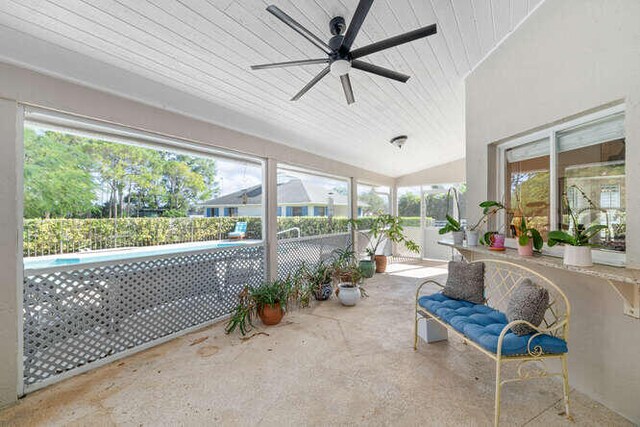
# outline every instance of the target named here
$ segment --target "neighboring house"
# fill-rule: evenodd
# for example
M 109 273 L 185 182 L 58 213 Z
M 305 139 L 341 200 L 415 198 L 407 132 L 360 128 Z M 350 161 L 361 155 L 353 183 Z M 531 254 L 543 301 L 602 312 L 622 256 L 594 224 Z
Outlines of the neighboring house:
M 326 188 L 315 184 L 304 182 L 296 177 L 285 182 L 278 184 L 278 216 L 329 216 L 331 203 L 333 207 L 332 216 L 347 217 L 349 208 L 347 196 L 328 191 Z M 262 185 L 258 185 L 244 189 L 206 201 L 202 205 L 205 209 L 205 216 L 210 217 L 224 216 L 229 217 L 258 216 L 262 215 Z M 362 204 L 358 209 L 358 213 L 361 214 Z

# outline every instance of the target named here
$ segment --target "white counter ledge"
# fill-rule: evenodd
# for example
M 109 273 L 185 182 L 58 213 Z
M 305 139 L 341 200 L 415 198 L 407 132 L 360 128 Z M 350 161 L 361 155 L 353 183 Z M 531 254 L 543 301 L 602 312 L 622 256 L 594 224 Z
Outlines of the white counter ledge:
M 596 264 L 590 267 L 564 266 L 561 258 L 543 254 L 525 258 L 517 254 L 517 250 L 508 248 L 502 252 L 489 250 L 486 246 L 469 247 L 464 245 L 456 245 L 450 241 L 442 240 L 438 244 L 456 249 L 469 261 L 490 257 L 509 260 L 525 264 L 534 265 L 564 270 L 575 273 L 603 279 L 612 286 L 623 300 L 624 304 L 624 314 L 640 319 L 640 269 L 618 267 Z

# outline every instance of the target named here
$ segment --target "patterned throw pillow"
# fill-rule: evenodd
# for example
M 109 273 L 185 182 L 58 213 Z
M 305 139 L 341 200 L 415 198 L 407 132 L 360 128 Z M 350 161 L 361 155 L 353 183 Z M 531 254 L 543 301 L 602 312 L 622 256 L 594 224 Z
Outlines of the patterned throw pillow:
M 442 294 L 450 298 L 461 300 L 465 300 L 473 303 L 480 304 L 484 304 L 484 263 L 473 263 L 450 261 L 448 265 L 448 275 L 445 287 Z
M 529 278 L 523 278 L 514 290 L 508 303 L 506 315 L 509 322 L 516 320 L 525 320 L 538 327 L 542 322 L 549 303 L 549 295 L 548 290 L 535 284 Z M 527 335 L 535 332 L 535 330 L 527 325 L 523 324 L 517 324 L 510 329 L 517 335 Z

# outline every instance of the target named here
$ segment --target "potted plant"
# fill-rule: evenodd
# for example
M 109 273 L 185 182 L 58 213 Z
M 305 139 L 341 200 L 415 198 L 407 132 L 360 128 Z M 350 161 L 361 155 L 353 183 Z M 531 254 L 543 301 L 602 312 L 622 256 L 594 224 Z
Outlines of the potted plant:
M 579 222 L 579 213 L 573 210 L 570 206 L 566 192 L 564 192 L 562 198 L 565 207 L 570 218 L 569 231 L 557 230 L 549 232 L 548 239 L 548 246 L 552 247 L 559 243 L 564 245 L 564 252 L 563 263 L 567 265 L 584 267 L 593 265 L 592 260 L 591 248 L 597 246 L 590 243 L 591 239 L 603 230 L 608 229 L 608 225 L 596 224 L 592 224 L 587 227 Z M 575 186 L 571 186 L 577 189 L 590 204 L 590 208 L 582 209 L 580 213 L 593 209 L 598 210 L 588 197 L 579 189 Z
M 332 276 L 331 266 L 327 263 L 322 261 L 317 264 L 315 268 L 306 270 L 305 274 L 311 290 L 316 300 L 321 301 L 329 299 L 333 291 Z
M 449 201 L 452 196 L 456 205 L 456 211 L 459 218 L 455 218 L 447 213 L 445 217 L 446 221 L 445 225 L 438 231 L 441 236 L 450 232 L 451 232 L 453 237 L 453 241 L 455 245 L 462 245 L 464 240 L 464 232 L 462 228 L 461 221 L 459 217 L 460 208 L 458 194 L 457 190 L 452 186 L 447 192 L 446 201 L 447 199 L 447 209 L 449 205 Z
M 290 294 L 291 284 L 290 280 L 275 280 L 265 283 L 251 290 L 251 296 L 256 306 L 257 313 L 264 325 L 274 325 L 279 323 L 283 317 Z
M 290 279 L 285 280 L 276 280 L 264 283 L 254 288 L 246 286 L 239 296 L 239 302 L 229 320 L 224 330 L 228 334 L 238 328 L 243 336 L 252 329 L 253 325 L 252 320 L 257 315 L 265 325 L 274 325 L 279 323 L 284 315 L 291 294 L 292 284 Z
M 332 254 L 333 261 L 331 265 L 331 269 L 332 275 L 337 282 L 351 282 L 352 280 L 351 276 L 354 271 L 352 267 L 356 264 L 355 252 L 350 247 L 335 249 Z
M 481 218 L 472 226 L 465 230 L 466 238 L 467 242 L 467 246 L 477 246 L 479 243 L 479 230 L 481 226 L 487 222 L 490 218 L 492 216 L 505 207 L 502 203 L 495 201 L 487 200 L 479 204 L 479 207 L 483 208 L 483 214 Z
M 348 274 L 341 275 L 344 278 L 348 278 L 348 280 L 341 280 L 338 285 L 337 295 L 341 303 L 346 306 L 354 306 L 360 298 L 366 295 L 363 289 L 359 286 L 363 278 L 359 267 L 355 265 L 351 265 L 344 270 L 343 272 Z
M 402 221 L 399 217 L 388 214 L 382 214 L 375 218 L 370 225 L 371 240 L 367 249 L 367 253 L 375 262 L 376 267 L 375 272 L 382 273 L 386 271 L 387 261 L 387 256 L 377 253 L 381 246 L 386 241 L 390 241 L 394 243 L 402 243 L 409 251 L 417 253 L 421 250 L 418 245 L 404 235 L 404 230 L 402 226 Z
M 370 249 L 372 248 L 367 248 L 366 251 L 368 258 L 359 260 L 359 267 L 364 278 L 370 278 L 374 276 L 376 270 L 375 257 L 375 253 Z
M 518 254 L 522 256 L 533 256 L 534 248 L 536 252 L 540 252 L 543 248 L 544 242 L 540 233 L 538 230 L 528 225 L 527 220 L 523 214 L 520 219 L 520 224 L 513 224 L 518 238 Z

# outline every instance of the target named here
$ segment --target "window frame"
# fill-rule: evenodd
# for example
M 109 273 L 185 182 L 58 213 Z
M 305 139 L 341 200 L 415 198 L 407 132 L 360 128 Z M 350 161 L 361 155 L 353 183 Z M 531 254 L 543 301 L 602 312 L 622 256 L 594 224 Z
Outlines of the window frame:
M 550 221 L 549 230 L 557 230 L 558 201 L 558 184 L 557 180 L 558 152 L 558 140 L 557 133 L 620 113 L 625 114 L 625 103 L 620 104 L 564 121 L 554 125 L 496 144 L 496 159 L 497 171 L 494 192 L 501 198 L 506 198 L 506 175 L 507 169 L 506 150 L 543 139 L 547 139 L 549 144 L 549 153 Z M 626 266 L 626 252 L 622 253 L 608 250 L 592 249 L 593 263 L 617 266 Z M 559 246 L 549 247 L 545 245 L 544 254 L 562 258 L 563 248 Z M 496 216 L 496 224 L 499 230 L 506 228 L 506 212 Z M 504 245 L 511 248 L 517 248 L 516 238 L 507 238 Z M 625 170 L 625 181 L 628 175 Z

